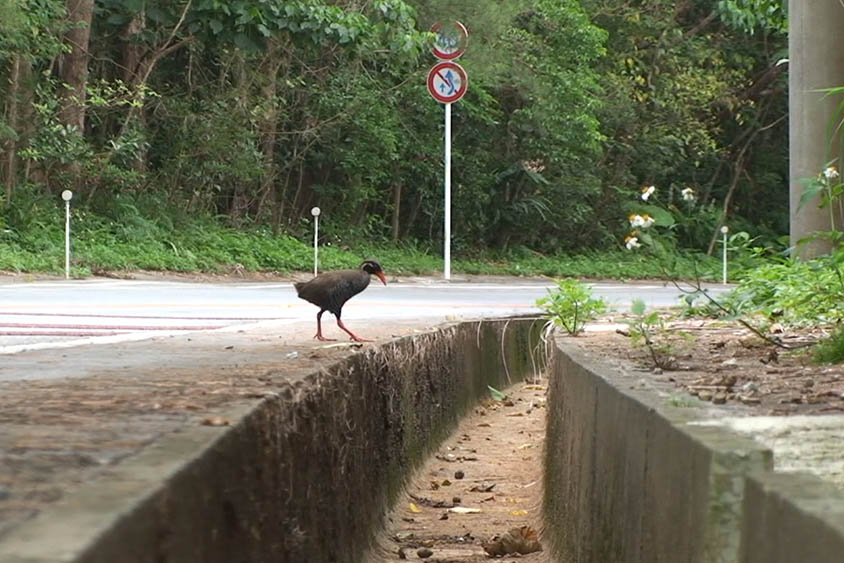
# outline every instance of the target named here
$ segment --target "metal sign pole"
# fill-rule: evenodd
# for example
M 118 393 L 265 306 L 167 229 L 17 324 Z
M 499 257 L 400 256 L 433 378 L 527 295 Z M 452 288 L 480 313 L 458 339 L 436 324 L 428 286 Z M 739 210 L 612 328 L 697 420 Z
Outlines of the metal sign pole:
M 427 82 L 428 91 L 437 101 L 445 105 L 444 165 L 444 280 L 451 280 L 451 104 L 461 99 L 465 93 L 468 85 L 468 78 L 464 69 L 453 60 L 459 58 L 467 48 L 468 32 L 465 26 L 457 20 L 445 23 L 435 23 L 430 30 L 437 35 L 436 40 L 431 50 L 433 55 L 440 60 L 428 73 Z
M 451 172 L 451 103 L 445 103 L 445 150 L 444 161 L 445 175 L 444 182 L 445 186 L 444 193 L 444 278 L 449 281 L 451 277 Z

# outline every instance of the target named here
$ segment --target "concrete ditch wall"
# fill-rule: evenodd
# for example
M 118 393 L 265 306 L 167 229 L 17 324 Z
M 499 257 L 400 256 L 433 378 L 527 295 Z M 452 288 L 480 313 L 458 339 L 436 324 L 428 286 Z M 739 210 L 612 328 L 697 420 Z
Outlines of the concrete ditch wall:
M 558 340 L 549 366 L 548 433 L 546 437 L 544 499 L 545 536 L 558 560 L 574 563 L 736 562 L 749 563 L 830 563 L 844 561 L 844 494 L 810 475 L 773 473 L 772 452 L 750 440 L 724 429 L 691 425 L 700 414 L 696 409 L 674 407 L 651 390 L 639 390 L 636 378 L 599 366 L 571 344 Z
M 404 338 L 350 357 L 323 373 L 314 373 L 232 417 L 231 429 L 198 428 L 162 439 L 135 458 L 126 460 L 115 468 L 124 491 L 112 484 L 109 498 L 99 498 L 96 484 L 78 493 L 66 503 L 67 509 L 22 526 L 19 532 L 0 545 L 0 559 L 5 563 L 40 563 L 64 561 L 83 563 L 121 563 L 358 562 L 381 526 L 384 514 L 403 486 L 403 481 L 487 390 L 487 386 L 504 387 L 539 369 L 535 361 L 544 357 L 537 346 L 542 322 L 527 320 L 464 323 L 427 334 Z M 54 545 L 64 545 L 64 551 L 55 551 Z

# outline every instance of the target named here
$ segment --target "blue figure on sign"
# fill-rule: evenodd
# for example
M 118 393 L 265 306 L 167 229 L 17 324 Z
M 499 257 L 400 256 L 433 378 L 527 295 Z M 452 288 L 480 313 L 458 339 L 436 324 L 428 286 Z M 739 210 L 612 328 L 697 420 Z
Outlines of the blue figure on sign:
M 444 78 L 445 83 L 440 86 L 440 91 L 446 95 L 451 95 L 455 93 L 456 89 L 454 83 L 454 75 L 450 69 L 446 74 Z M 446 87 L 448 87 L 448 91 L 446 91 Z

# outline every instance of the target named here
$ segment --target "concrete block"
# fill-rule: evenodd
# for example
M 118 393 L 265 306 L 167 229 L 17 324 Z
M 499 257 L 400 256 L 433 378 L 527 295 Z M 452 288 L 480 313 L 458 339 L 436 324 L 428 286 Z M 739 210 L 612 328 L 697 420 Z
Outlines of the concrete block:
M 740 562 L 745 563 L 838 563 L 844 560 L 844 493 L 838 488 L 810 474 L 796 473 L 768 473 L 751 473 L 747 478 L 744 506 L 745 517 L 742 530 L 741 555 Z
M 735 561 L 738 555 L 745 472 L 771 468 L 771 452 L 746 438 L 726 432 L 690 426 L 694 413 L 667 405 L 653 393 L 637 389 L 636 381 L 586 358 L 579 349 L 560 340 L 551 363 L 545 460 L 546 465 L 544 511 L 547 538 L 560 561 L 605 563 Z

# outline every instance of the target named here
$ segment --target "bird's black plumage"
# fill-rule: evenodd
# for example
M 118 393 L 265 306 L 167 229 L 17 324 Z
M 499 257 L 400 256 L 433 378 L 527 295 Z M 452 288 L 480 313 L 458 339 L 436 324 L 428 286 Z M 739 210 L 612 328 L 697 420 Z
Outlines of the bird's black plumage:
M 294 286 L 299 297 L 315 305 L 320 308 L 317 318 L 318 329 L 315 338 L 324 340 L 321 331 L 321 317 L 324 311 L 328 311 L 335 315 L 337 319 L 338 326 L 345 331 L 355 340 L 362 340 L 347 329 L 341 321 L 342 307 L 348 300 L 368 287 L 371 275 L 376 275 L 386 286 L 386 281 L 382 268 L 379 263 L 373 260 L 365 260 L 358 270 L 345 270 L 324 273 L 307 282 L 294 283 Z

